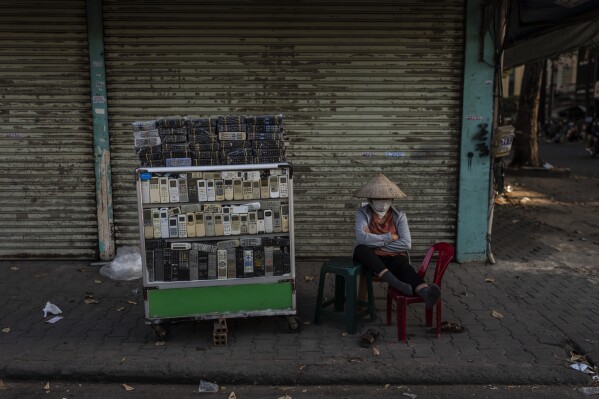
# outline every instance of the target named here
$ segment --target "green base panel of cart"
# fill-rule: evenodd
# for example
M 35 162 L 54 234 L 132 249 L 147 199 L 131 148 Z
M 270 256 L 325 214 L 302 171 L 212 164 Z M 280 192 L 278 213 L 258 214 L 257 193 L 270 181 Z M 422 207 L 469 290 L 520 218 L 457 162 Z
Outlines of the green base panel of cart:
M 264 311 L 276 311 L 293 310 L 293 297 L 292 286 L 290 282 L 271 284 L 257 284 L 222 286 L 193 287 L 189 288 L 147 289 L 148 312 L 147 317 L 151 319 L 197 317 L 204 315 L 214 315 L 245 314 L 249 315 L 253 312 L 264 313 Z

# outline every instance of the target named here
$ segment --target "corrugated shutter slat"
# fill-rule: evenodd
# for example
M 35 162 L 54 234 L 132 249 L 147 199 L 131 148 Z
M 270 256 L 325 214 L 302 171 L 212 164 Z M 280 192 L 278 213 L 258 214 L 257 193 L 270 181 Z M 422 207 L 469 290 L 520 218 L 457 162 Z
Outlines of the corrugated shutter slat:
M 138 242 L 138 226 L 134 198 L 133 171 L 136 165 L 130 122 L 170 115 L 196 115 L 284 113 L 289 140 L 288 157 L 294 165 L 297 256 L 325 256 L 350 253 L 353 243 L 353 217 L 360 200 L 351 197 L 374 173 L 382 172 L 398 183 L 410 197 L 399 204 L 408 214 L 416 253 L 435 241 L 455 239 L 464 24 L 463 1 L 424 2 L 418 1 L 370 1 L 287 2 L 241 1 L 232 2 L 128 1 L 104 0 L 106 58 L 111 135 L 114 207 L 117 246 Z
M 5 0 L 0 5 L 0 153 L 0 204 L 0 258 L 72 258 L 93 259 L 97 257 L 97 231 L 94 166 L 92 138 L 86 17 L 85 0 L 62 0 L 49 2 L 41 0 Z

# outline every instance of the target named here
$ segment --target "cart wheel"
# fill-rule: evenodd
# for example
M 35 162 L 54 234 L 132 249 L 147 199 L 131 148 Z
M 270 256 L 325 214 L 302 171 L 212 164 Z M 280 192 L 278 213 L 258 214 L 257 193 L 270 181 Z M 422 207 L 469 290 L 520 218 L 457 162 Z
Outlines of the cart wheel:
M 154 332 L 155 338 L 158 340 L 162 341 L 166 341 L 171 335 L 171 328 L 169 325 L 165 324 L 152 324 L 151 326 Z
M 289 331 L 295 333 L 300 332 L 302 327 L 302 323 L 300 318 L 294 315 L 290 316 L 287 316 L 287 320 L 288 326 Z

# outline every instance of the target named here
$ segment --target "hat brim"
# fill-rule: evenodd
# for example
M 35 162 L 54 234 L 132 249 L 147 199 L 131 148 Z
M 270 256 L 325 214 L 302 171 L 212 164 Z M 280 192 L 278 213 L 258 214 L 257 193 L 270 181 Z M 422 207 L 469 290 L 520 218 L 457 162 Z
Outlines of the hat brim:
M 362 198 L 391 199 L 406 198 L 407 196 L 398 186 L 382 174 L 378 174 L 371 179 L 366 185 L 355 193 L 355 197 Z

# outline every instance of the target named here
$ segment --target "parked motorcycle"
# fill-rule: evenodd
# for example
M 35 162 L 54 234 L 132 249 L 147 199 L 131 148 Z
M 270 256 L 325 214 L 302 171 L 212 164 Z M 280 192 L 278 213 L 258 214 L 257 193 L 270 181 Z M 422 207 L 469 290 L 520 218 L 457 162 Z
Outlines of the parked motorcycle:
M 586 141 L 587 145 L 586 149 L 589 153 L 591 157 L 595 157 L 599 152 L 599 119 L 597 119 L 590 124 L 589 131 L 587 135 L 587 139 Z

